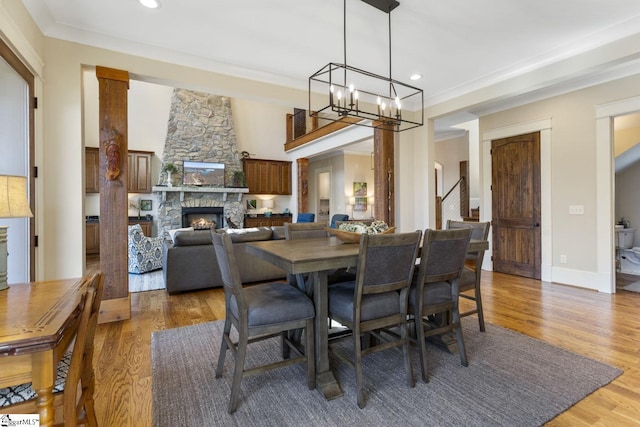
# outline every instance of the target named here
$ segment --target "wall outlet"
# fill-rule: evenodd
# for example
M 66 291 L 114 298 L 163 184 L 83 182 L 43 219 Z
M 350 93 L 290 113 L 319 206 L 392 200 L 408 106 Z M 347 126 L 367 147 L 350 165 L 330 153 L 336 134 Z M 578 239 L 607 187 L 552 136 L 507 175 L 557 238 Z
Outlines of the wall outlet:
M 560 263 L 565 264 L 567 263 L 567 255 L 565 254 L 561 254 L 560 257 Z
M 584 206 L 582 205 L 570 205 L 569 208 L 569 214 L 577 215 L 581 215 L 584 214 Z

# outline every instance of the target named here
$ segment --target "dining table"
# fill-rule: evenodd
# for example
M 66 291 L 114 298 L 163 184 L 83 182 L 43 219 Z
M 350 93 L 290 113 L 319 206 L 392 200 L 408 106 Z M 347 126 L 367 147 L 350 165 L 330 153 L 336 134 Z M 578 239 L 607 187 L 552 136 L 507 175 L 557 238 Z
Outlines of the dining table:
M 317 388 L 324 397 L 329 400 L 342 396 L 343 392 L 330 367 L 328 344 L 329 338 L 328 311 L 328 273 L 336 269 L 353 267 L 357 265 L 359 253 L 359 243 L 345 243 L 334 237 L 305 239 L 257 241 L 248 243 L 246 248 L 248 252 L 281 268 L 289 274 L 299 277 L 303 275 L 307 278 L 306 288 L 312 290 L 312 296 L 315 307 L 315 341 L 316 380 Z M 488 249 L 488 242 L 483 240 L 476 240 L 472 239 L 469 245 L 468 252 L 482 251 Z
M 88 283 L 81 278 L 40 281 L 25 283 L 11 284 L 8 289 L 0 291 L 0 388 L 31 382 L 37 395 L 36 405 L 40 418 L 40 426 L 52 426 L 54 419 L 54 400 L 52 393 L 56 378 L 57 366 L 75 337 L 80 320 L 82 296 Z

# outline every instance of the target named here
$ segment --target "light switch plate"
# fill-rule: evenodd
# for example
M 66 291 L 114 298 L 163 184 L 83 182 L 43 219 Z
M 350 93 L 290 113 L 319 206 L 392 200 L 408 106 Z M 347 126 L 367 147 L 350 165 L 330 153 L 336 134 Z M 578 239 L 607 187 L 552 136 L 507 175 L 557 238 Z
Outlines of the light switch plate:
M 584 206 L 582 205 L 570 205 L 569 208 L 569 214 L 576 215 L 580 215 L 584 214 Z

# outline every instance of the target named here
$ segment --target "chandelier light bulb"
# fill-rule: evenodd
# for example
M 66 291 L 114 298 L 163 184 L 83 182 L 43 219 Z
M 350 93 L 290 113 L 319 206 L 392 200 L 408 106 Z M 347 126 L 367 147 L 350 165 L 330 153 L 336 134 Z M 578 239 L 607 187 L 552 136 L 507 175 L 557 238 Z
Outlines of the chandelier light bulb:
M 354 86 L 355 85 L 351 84 L 349 86 L 349 90 L 352 94 L 354 91 Z

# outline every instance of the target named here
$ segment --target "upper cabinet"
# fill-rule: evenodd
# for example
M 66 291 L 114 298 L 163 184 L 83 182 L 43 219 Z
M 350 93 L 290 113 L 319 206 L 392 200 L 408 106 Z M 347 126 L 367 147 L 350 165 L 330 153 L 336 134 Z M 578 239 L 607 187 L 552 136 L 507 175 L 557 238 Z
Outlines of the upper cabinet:
M 87 147 L 85 150 L 85 193 L 99 193 L 99 152 L 98 148 L 91 147 Z
M 128 151 L 128 192 L 133 193 L 152 193 L 151 176 L 151 162 L 154 152 L 136 151 Z M 85 191 L 88 193 L 99 193 L 99 149 L 95 147 L 85 147 Z
M 250 194 L 291 195 L 292 190 L 291 171 L 291 162 L 259 159 L 243 159 L 243 167 L 246 181 Z
M 151 161 L 153 153 L 151 152 L 137 151 L 128 151 L 128 193 L 152 193 L 151 176 Z

